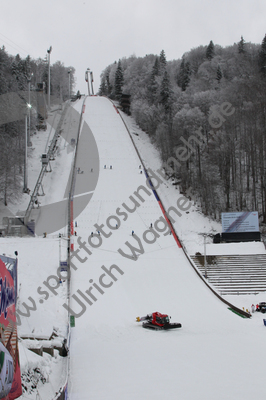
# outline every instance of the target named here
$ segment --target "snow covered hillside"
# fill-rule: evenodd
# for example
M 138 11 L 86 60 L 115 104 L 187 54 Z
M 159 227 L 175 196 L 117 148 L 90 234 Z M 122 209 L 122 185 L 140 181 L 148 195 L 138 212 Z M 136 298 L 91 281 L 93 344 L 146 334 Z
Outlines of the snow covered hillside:
M 86 207 L 76 219 L 77 227 L 72 257 L 70 310 L 75 316 L 75 327 L 71 328 L 68 398 L 72 400 L 103 399 L 147 399 L 178 398 L 183 400 L 220 399 L 248 400 L 252 398 L 264 399 L 264 366 L 266 351 L 262 343 L 265 333 L 262 314 L 257 313 L 250 319 L 244 319 L 233 313 L 209 291 L 189 264 L 182 250 L 177 245 L 162 217 L 162 212 L 146 180 L 141 163 L 122 120 L 110 100 L 98 97 L 88 97 L 83 119 L 95 138 L 99 154 L 99 175 L 97 185 Z M 55 294 L 50 292 L 47 299 L 37 290 L 50 275 L 55 274 L 59 264 L 59 240 L 57 231 L 44 238 L 0 238 L 0 252 L 12 256 L 16 249 L 19 253 L 20 304 L 29 302 L 28 296 L 32 297 L 38 305 L 29 318 L 21 317 L 20 336 L 49 337 L 55 331 L 60 339 L 66 336 L 67 320 L 66 282 L 62 283 Z M 189 254 L 203 251 L 203 233 L 216 232 L 220 229 L 219 224 L 206 218 L 193 206 L 188 214 L 184 213 L 174 225 Z M 42 368 L 43 375 L 51 374 L 58 379 L 52 386 L 56 391 L 63 384 L 66 365 L 59 359 L 32 360 L 29 350 L 21 351 L 22 370 L 34 364 Z M 155 171 L 160 165 L 158 154 L 144 133 L 140 131 L 131 118 L 124 116 L 126 122 L 146 166 Z M 154 311 L 170 314 L 173 322 L 180 322 L 183 328 L 170 331 L 148 331 L 135 322 L 137 316 L 143 316 Z M 157 189 L 167 208 L 175 204 L 180 194 L 169 182 L 165 181 Z M 62 138 L 60 154 L 56 161 L 61 172 L 59 180 L 67 185 L 70 169 L 61 167 L 68 154 Z M 262 293 L 256 297 L 232 299 L 246 308 L 256 302 L 265 300 Z M 50 201 L 62 201 L 62 187 L 57 191 L 55 167 Z M 52 398 L 49 384 L 39 382 L 38 389 L 44 399 Z M 264 247 L 245 243 L 245 251 L 254 252 L 265 252 Z M 93 168 L 79 177 L 90 181 L 98 171 Z M 79 164 L 83 163 L 87 155 L 83 150 L 79 157 Z M 20 398 L 36 398 L 36 394 L 24 395 Z M 81 100 L 74 105 L 77 110 L 81 109 Z M 208 244 L 206 249 L 213 255 L 212 245 Z M 230 251 L 228 246 L 219 250 L 225 253 Z M 61 252 L 67 249 L 63 238 Z M 240 244 L 237 252 L 244 251 Z M 84 196 L 80 191 L 76 198 Z
M 119 213 L 125 210 L 125 204 L 133 210 L 132 196 L 137 200 L 135 193 L 140 186 L 147 187 L 144 175 L 140 173 L 140 164 L 124 126 L 109 100 L 98 98 L 89 98 L 86 103 L 85 118 L 95 137 L 100 155 L 100 171 L 99 180 L 93 198 L 78 219 L 78 235 L 93 254 L 80 250 L 81 263 L 75 258 L 76 271 L 72 273 L 71 292 L 78 296 L 70 301 L 74 312 L 82 314 L 76 320 L 76 326 L 71 332 L 70 399 L 96 398 L 127 399 L 169 398 L 196 399 L 248 398 L 262 394 L 262 388 L 245 385 L 257 364 L 256 375 L 262 380 L 263 373 L 261 368 L 265 356 L 258 339 L 265 332 L 261 317 L 252 321 L 241 318 L 232 313 L 208 291 L 187 262 L 182 250 L 178 248 L 172 236 L 160 225 L 162 232 L 153 244 L 144 242 L 144 234 L 162 215 L 154 196 L 139 191 L 143 197 L 135 211 L 121 217 Z M 183 327 L 179 330 L 168 332 L 147 332 L 134 322 L 135 316 L 158 310 L 170 314 L 173 321 L 181 322 Z M 131 260 L 116 251 L 121 250 L 128 255 L 132 254 L 126 242 L 138 248 L 138 243 L 132 235 L 132 229 L 142 242 L 144 253 L 138 255 L 137 260 Z M 96 233 L 95 223 L 102 227 L 100 247 L 93 248 L 88 244 L 91 232 Z M 104 282 L 111 285 L 101 293 L 93 284 L 100 286 L 102 273 L 105 271 Z M 119 217 L 119 229 L 114 229 L 116 221 L 112 216 Z M 76 302 L 77 297 L 84 303 L 84 309 Z M 114 264 L 112 271 L 113 277 L 106 273 Z M 97 301 L 92 299 L 88 293 L 94 294 Z M 148 238 L 152 242 L 153 234 Z M 76 242 L 74 248 L 80 248 Z M 90 302 L 86 302 L 84 294 Z

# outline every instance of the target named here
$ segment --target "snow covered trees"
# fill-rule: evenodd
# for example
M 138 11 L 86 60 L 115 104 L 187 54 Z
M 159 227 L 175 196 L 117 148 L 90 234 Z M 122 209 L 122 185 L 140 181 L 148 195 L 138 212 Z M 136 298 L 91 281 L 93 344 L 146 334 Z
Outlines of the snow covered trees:
M 102 96 L 107 96 L 111 98 L 112 98 L 112 94 L 113 88 L 112 84 L 110 82 L 110 75 L 111 69 L 109 66 L 101 75 L 101 83 L 99 89 L 99 95 Z
M 8 97 L 7 95 L 9 91 L 16 92 L 25 89 L 27 85 L 26 76 L 28 69 L 30 59 L 22 60 L 18 54 L 16 57 L 10 57 L 6 52 L 4 46 L 0 50 L 0 146 L 1 150 L 0 165 L 0 201 L 6 205 L 16 199 L 19 193 L 22 193 L 21 181 L 23 168 L 23 149 L 24 139 L 21 134 L 24 129 L 24 120 L 9 122 L 9 115 L 11 104 L 6 104 Z
M 258 210 L 262 220 L 266 221 L 266 117 L 266 34 L 260 45 L 245 42 L 242 36 L 240 42 L 224 48 L 210 42 L 208 46 L 200 46 L 185 53 L 181 59 L 167 62 L 164 50 L 158 55 L 147 55 L 141 58 L 135 56 L 121 59 L 123 75 L 123 88 L 131 97 L 131 112 L 139 126 L 148 133 L 157 146 L 164 162 L 171 157 L 176 157 L 175 151 L 183 140 L 188 141 L 199 131 L 204 139 L 201 144 L 195 142 L 189 158 L 174 167 L 174 175 L 179 181 L 181 190 L 185 191 L 191 186 L 203 209 L 208 214 L 218 216 L 221 211 L 230 210 Z M 231 104 L 235 112 L 229 117 L 224 119 L 219 127 L 210 117 L 226 102 Z M 114 86 L 118 64 L 114 63 L 104 71 L 103 76 L 107 77 L 108 70 L 109 84 Z M 106 92 L 106 84 L 102 88 Z
M 75 80 L 74 78 L 75 70 L 73 66 L 66 68 L 64 64 L 59 61 L 58 61 L 51 66 L 51 95 L 60 100 L 60 102 L 65 101 L 69 98 L 69 78 L 70 80 L 70 89 L 73 88 Z M 71 70 L 70 76 L 69 77 L 68 71 Z
M 28 79 L 32 72 L 31 86 L 34 91 L 37 82 L 42 82 L 47 80 L 47 62 L 41 59 L 33 60 L 28 56 L 23 60 L 18 53 L 16 56 L 11 56 L 6 52 L 4 46 L 0 50 L 0 145 L 1 149 L 0 166 L 0 201 L 7 205 L 22 194 L 22 178 L 24 169 L 25 123 L 24 113 L 19 110 L 16 113 L 16 108 L 21 106 L 16 104 L 16 99 L 20 100 L 25 107 L 28 100 Z M 69 85 L 68 68 L 58 61 L 51 68 L 51 94 L 65 101 L 69 96 Z M 74 77 L 75 69 L 71 67 L 72 71 L 71 78 L 71 84 L 74 84 Z

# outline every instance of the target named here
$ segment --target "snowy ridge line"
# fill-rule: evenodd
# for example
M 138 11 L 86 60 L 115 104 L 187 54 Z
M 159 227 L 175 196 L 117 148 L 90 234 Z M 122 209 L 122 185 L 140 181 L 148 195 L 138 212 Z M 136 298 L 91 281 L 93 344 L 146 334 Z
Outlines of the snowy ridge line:
M 226 300 L 218 293 L 216 291 L 208 282 L 202 275 L 188 254 L 182 242 L 178 237 L 172 224 L 166 216 L 166 212 L 163 203 L 160 198 L 150 179 L 149 180 L 150 184 L 156 199 L 159 199 L 158 202 L 161 209 L 169 225 L 177 244 L 183 251 L 190 264 L 200 278 L 205 284 L 212 292 L 215 296 L 229 307 L 246 318 L 250 318 L 251 316 L 249 313 L 235 306 Z M 139 158 L 145 172 L 148 179 L 149 177 L 145 165 L 142 159 L 133 139 L 125 121 L 119 110 L 118 112 L 125 126 L 131 140 Z M 113 101 L 109 99 L 113 104 L 114 105 Z

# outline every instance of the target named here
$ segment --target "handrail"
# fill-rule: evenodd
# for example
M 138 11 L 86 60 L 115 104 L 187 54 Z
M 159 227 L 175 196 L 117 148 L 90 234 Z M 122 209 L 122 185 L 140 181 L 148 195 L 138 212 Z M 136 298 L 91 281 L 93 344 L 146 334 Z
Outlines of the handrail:
M 71 245 L 71 223 L 74 222 L 70 220 L 73 216 L 73 205 L 74 193 L 76 174 L 76 165 L 78 148 L 82 121 L 84 111 L 84 107 L 87 96 L 85 96 L 82 105 L 81 113 L 79 122 L 77 138 L 75 149 L 74 159 L 73 163 L 71 181 L 69 193 L 68 204 L 68 239 L 67 262 L 68 277 L 67 284 L 67 294 L 68 316 L 68 327 L 67 344 L 68 350 L 70 347 L 70 341 L 71 337 L 69 305 L 70 301 L 70 263 L 71 257 L 70 259 Z M 60 389 L 61 393 L 57 400 L 65 399 L 64 392 L 67 387 L 69 382 L 70 370 L 70 355 L 68 351 L 67 376 L 66 381 L 64 386 Z

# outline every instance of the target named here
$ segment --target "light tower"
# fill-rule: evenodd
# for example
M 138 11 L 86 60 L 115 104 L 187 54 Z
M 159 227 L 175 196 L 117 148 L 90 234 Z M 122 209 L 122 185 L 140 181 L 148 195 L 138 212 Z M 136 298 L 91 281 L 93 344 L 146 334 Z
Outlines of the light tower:
M 28 145 L 32 145 L 30 143 L 30 137 L 31 121 L 31 99 L 30 92 L 31 86 L 30 88 L 31 82 L 31 80 L 33 76 L 33 73 L 32 73 L 28 76 L 27 80 L 28 86 L 28 102 L 29 114 L 28 119 L 29 123 L 28 130 Z
M 50 109 L 50 55 L 52 51 L 52 46 L 49 46 L 51 47 L 47 50 L 48 56 L 48 109 Z
M 68 70 L 69 80 L 69 100 L 71 97 L 71 75 L 72 69 L 70 69 Z

